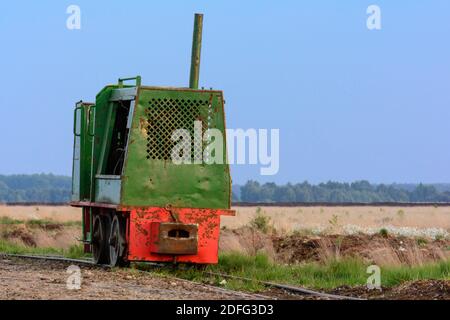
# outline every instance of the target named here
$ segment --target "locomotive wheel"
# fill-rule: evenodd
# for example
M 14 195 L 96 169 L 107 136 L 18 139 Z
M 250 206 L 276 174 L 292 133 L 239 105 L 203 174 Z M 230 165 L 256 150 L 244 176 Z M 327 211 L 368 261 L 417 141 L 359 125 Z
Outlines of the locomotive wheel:
M 109 255 L 110 265 L 114 267 L 119 266 L 124 266 L 127 264 L 124 257 L 126 250 L 125 224 L 123 218 L 116 214 L 113 219 L 111 225 L 111 230 L 109 238 Z
M 92 250 L 94 263 L 99 264 L 109 264 L 109 258 L 108 251 L 107 242 L 109 231 L 109 218 L 100 215 L 96 215 L 93 222 L 92 245 Z

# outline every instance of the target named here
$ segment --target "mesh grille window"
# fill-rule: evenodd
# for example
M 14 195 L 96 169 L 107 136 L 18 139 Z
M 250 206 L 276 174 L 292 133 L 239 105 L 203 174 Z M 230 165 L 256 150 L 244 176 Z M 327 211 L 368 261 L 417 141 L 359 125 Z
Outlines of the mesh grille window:
M 205 100 L 175 99 L 169 98 L 152 98 L 146 110 L 147 118 L 147 159 L 152 160 L 171 160 L 171 153 L 174 147 L 178 142 L 174 142 L 171 138 L 174 131 L 178 129 L 184 129 L 190 132 L 191 140 L 186 142 L 191 144 L 191 159 L 202 154 L 195 154 L 196 151 L 202 150 L 203 143 L 201 142 L 200 148 L 195 148 L 194 141 L 194 127 L 195 121 L 202 121 L 202 134 L 211 126 L 211 109 L 209 106 L 209 101 Z

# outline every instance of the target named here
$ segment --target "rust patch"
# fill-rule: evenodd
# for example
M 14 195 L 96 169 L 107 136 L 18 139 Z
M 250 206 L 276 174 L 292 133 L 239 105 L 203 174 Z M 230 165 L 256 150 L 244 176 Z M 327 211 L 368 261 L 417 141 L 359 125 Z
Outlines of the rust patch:
M 143 118 L 139 118 L 139 130 L 142 136 L 146 138 L 147 136 L 147 119 Z

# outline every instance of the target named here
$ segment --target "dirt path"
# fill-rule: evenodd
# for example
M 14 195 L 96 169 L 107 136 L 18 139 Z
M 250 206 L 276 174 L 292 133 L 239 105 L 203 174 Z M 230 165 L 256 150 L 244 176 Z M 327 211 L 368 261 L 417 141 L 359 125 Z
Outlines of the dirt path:
M 133 299 L 146 300 L 185 299 L 200 300 L 213 299 L 222 300 L 245 299 L 255 299 L 259 297 L 243 293 L 235 292 L 182 280 L 166 278 L 149 273 L 138 273 L 127 270 L 107 270 L 82 266 L 81 268 L 82 282 L 80 290 L 68 290 L 67 285 L 67 280 L 70 275 L 67 271 L 68 264 L 55 262 L 15 259 L 8 259 L 0 257 L 0 300 L 25 299 L 84 299 L 88 300 L 105 299 Z

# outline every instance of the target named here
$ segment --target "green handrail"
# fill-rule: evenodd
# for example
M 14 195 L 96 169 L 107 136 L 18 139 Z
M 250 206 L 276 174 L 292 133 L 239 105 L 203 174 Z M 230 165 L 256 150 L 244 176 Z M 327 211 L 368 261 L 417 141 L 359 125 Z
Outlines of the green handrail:
M 78 137 L 81 136 L 81 132 L 79 133 L 76 132 L 77 122 L 77 110 L 82 110 L 81 104 L 81 100 L 80 102 L 76 104 L 76 106 L 74 110 L 74 121 L 73 130 L 74 136 Z M 82 117 L 82 115 L 80 118 L 80 122 Z M 80 124 L 80 129 L 81 127 L 81 122 Z
M 125 78 L 121 78 L 118 80 L 118 84 L 121 89 L 123 86 L 124 81 L 128 81 L 135 80 L 136 84 L 137 87 L 141 86 L 141 76 L 137 76 L 135 77 Z
M 95 135 L 95 117 L 96 105 L 91 105 L 89 109 L 89 120 L 90 118 L 88 132 L 89 136 L 94 137 Z M 93 118 L 92 116 L 93 113 Z

